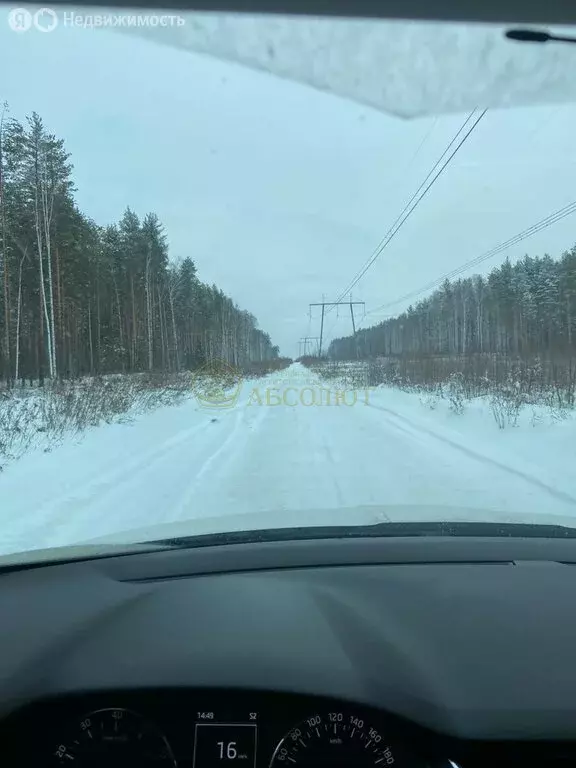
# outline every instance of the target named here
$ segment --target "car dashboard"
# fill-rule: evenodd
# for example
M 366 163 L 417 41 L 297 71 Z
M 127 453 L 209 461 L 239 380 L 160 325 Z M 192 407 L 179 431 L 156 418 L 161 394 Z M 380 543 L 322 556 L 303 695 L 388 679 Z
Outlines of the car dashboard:
M 290 693 L 256 694 L 252 691 L 153 690 L 121 691 L 48 699 L 23 708 L 2 723 L 3 764 L 9 766 L 76 766 L 116 768 L 135 765 L 141 768 L 274 768 L 299 765 L 308 768 L 391 766 L 398 768 L 473 768 L 496 764 L 511 766 L 574 766 L 576 747 L 570 743 L 466 742 L 441 736 L 378 709 L 319 697 L 295 696 Z
M 424 736 L 372 708 L 320 698 L 242 691 L 157 690 L 123 691 L 50 700 L 29 707 L 5 725 L 7 732 L 16 734 L 11 762 L 17 763 L 28 734 L 35 734 L 22 765 L 79 765 L 134 766 L 164 768 L 183 766 L 206 768 L 273 766 L 398 766 L 408 768 L 450 768 L 455 764 L 444 758 L 442 742 L 429 735 Z
M 393 766 L 400 768 L 476 768 L 497 763 L 511 767 L 576 765 L 576 619 L 571 608 L 576 602 L 576 539 L 402 538 L 260 542 L 151 551 L 9 568 L 0 574 L 0 743 L 3 766 L 134 766 L 162 768 L 298 768 Z

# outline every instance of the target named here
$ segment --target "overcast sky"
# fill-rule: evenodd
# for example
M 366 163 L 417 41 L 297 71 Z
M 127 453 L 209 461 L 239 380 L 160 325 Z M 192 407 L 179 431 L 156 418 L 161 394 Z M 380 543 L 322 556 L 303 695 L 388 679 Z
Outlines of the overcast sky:
M 319 312 L 308 321 L 308 303 L 336 297 L 365 262 L 463 121 L 465 114 L 407 120 L 264 73 L 110 31 L 60 27 L 47 34 L 33 30 L 19 34 L 0 24 L 0 100 L 7 100 L 13 116 L 22 119 L 35 109 L 71 152 L 79 207 L 101 225 L 117 221 L 128 205 L 141 216 L 154 210 L 166 227 L 172 258 L 193 257 L 202 280 L 215 283 L 252 313 L 286 355 L 297 355 L 299 337 L 319 334 Z M 547 104 L 543 106 L 491 110 L 406 226 L 354 290 L 354 298 L 365 300 L 367 310 L 394 300 L 482 253 L 576 198 L 576 106 Z M 557 256 L 576 242 L 576 214 L 507 252 L 510 258 L 547 252 Z M 325 326 L 329 338 L 350 333 L 349 313 L 331 313 Z M 483 264 L 485 272 L 499 259 Z

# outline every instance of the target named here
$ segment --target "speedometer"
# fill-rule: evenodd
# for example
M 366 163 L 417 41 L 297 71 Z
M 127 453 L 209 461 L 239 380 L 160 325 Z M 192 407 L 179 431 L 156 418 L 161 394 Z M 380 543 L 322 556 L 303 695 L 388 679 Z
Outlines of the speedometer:
M 59 764 L 68 766 L 73 765 L 77 768 L 126 768 L 126 766 L 138 766 L 138 768 L 174 768 L 175 762 L 171 749 L 164 735 L 151 723 L 137 713 L 121 708 L 108 708 L 91 712 L 78 719 L 65 739 L 55 747 L 53 754 Z
M 359 716 L 340 712 L 331 712 L 322 714 L 315 714 L 302 721 L 288 733 L 277 746 L 269 768 L 279 768 L 283 766 L 297 766 L 301 768 L 368 768 L 372 766 L 400 768 L 428 768 L 428 764 L 420 758 L 408 753 L 406 749 L 387 740 L 383 733 Z

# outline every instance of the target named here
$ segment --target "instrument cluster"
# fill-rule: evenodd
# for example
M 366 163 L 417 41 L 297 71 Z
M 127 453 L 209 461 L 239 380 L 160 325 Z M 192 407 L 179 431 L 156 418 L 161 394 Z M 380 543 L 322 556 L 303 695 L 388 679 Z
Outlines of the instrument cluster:
M 13 766 L 34 764 L 48 768 L 124 768 L 129 765 L 144 768 L 307 768 L 387 768 L 459 768 L 454 761 L 437 754 L 436 750 L 378 712 L 361 707 L 298 696 L 241 694 L 236 692 L 209 694 L 186 694 L 180 691 L 111 695 L 84 696 L 81 700 L 61 698 L 28 707 L 18 715 L 15 729 L 5 728 L 7 733 L 17 733 L 29 720 L 36 733 L 33 742 L 26 745 L 18 738 L 9 762 Z

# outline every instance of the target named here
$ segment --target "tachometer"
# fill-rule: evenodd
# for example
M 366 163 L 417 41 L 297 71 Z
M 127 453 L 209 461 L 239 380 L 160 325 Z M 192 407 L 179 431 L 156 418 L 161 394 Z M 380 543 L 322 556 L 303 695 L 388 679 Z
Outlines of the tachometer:
M 276 748 L 269 768 L 280 768 L 280 766 L 297 766 L 301 768 L 368 768 L 372 766 L 400 768 L 427 768 L 427 763 L 420 758 L 410 754 L 401 746 L 389 743 L 384 735 L 361 717 L 341 712 L 331 712 L 322 714 L 315 714 L 302 721 L 285 736 Z
M 168 742 L 162 733 L 151 723 L 135 712 L 120 708 L 110 708 L 94 711 L 84 716 L 72 727 L 69 738 L 57 745 L 53 753 L 57 763 L 78 768 L 124 768 L 128 766 L 137 766 L 141 768 L 174 768 L 175 760 Z

